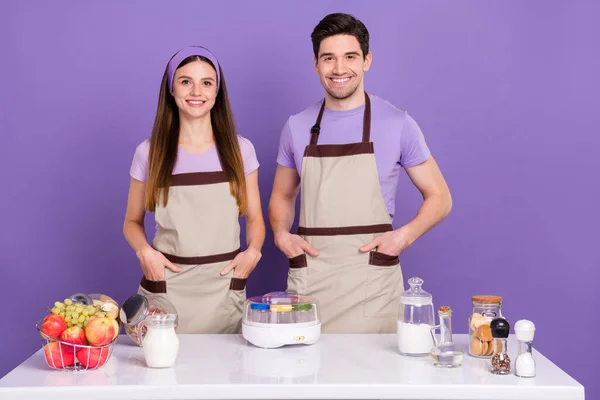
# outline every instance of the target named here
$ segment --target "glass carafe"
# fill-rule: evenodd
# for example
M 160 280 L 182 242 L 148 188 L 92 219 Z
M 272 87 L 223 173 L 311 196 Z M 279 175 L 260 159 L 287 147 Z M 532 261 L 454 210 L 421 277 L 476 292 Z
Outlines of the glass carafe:
M 161 368 L 172 367 L 175 363 L 178 354 L 179 346 L 179 339 L 175 331 L 175 325 L 176 315 L 172 314 L 161 315 L 160 313 L 146 317 L 145 322 L 147 330 L 143 338 L 143 350 L 147 366 L 153 368 Z
M 460 367 L 462 364 L 464 352 L 461 347 L 453 342 L 451 323 L 451 316 L 452 310 L 447 306 L 443 306 L 439 308 L 438 314 L 440 325 L 431 329 L 431 336 L 435 342 L 435 346 L 432 350 L 431 355 L 434 361 L 434 365 L 438 367 L 445 367 L 449 368 L 456 367 Z M 435 329 L 440 328 L 440 339 L 438 342 L 435 337 Z
M 400 300 L 397 328 L 398 347 L 401 354 L 411 356 L 427 356 L 431 354 L 431 350 L 434 344 L 430 332 L 435 323 L 432 296 L 421 288 L 424 281 L 420 278 L 414 277 L 408 280 L 410 288 L 401 295 Z

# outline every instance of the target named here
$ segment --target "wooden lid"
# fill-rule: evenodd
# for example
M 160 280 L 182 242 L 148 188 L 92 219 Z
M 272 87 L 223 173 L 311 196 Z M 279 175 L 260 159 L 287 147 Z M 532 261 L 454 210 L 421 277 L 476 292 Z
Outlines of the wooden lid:
M 442 314 L 450 314 L 451 310 L 452 309 L 448 306 L 440 306 L 439 308 L 439 312 Z
M 477 296 L 472 296 L 472 300 L 473 302 L 484 303 L 501 303 L 502 301 L 502 297 L 498 296 L 488 295 L 475 295 Z

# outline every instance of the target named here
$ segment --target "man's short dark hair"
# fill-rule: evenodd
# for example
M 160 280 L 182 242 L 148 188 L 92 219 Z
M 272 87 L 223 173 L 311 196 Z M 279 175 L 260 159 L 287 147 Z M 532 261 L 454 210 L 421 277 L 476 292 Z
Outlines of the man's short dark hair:
M 311 36 L 314 54 L 317 59 L 318 57 L 321 41 L 331 36 L 338 35 L 352 35 L 358 40 L 364 57 L 369 53 L 369 33 L 366 27 L 360 20 L 356 19 L 353 15 L 341 13 L 335 13 L 328 15 L 321 20 L 314 29 Z

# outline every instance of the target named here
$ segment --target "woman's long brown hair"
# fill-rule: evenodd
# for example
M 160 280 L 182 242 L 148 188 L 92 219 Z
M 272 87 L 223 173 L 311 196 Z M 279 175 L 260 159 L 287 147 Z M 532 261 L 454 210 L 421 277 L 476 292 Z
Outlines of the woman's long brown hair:
M 156 116 L 154 122 L 150 144 L 148 167 L 148 174 L 146 183 L 145 206 L 148 211 L 154 212 L 160 201 L 165 207 L 168 201 L 169 183 L 177 158 L 180 126 L 179 111 L 174 99 L 169 92 L 168 83 L 168 73 L 166 69 L 161 84 Z M 228 179 L 230 186 L 230 193 L 236 200 L 241 216 L 247 211 L 247 197 L 245 175 L 242 157 L 223 72 L 219 65 L 220 79 L 220 85 L 214 105 L 210 112 L 211 122 L 215 142 L 222 168 Z M 208 59 L 200 56 L 191 56 L 182 61 L 178 68 L 190 62 L 198 60 L 206 62 L 215 67 Z

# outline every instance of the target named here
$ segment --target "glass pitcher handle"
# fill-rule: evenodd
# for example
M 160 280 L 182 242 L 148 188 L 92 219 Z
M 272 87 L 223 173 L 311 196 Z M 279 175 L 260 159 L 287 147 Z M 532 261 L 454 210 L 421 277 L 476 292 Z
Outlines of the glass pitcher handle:
M 439 325 L 435 325 L 437 326 L 433 326 L 430 330 L 431 335 L 433 340 L 434 346 L 435 347 L 439 345 L 439 343 L 435 335 L 435 333 L 436 329 L 440 329 L 442 327 Z
M 145 319 L 138 324 L 138 343 L 140 347 L 143 347 L 143 339 L 147 333 L 148 327 L 148 326 Z

